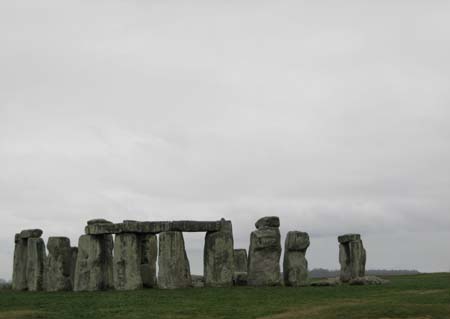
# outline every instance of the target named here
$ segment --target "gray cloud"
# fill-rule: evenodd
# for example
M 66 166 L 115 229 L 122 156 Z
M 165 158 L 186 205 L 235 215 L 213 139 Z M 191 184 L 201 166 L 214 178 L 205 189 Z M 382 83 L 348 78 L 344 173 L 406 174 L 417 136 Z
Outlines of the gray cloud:
M 57 1 L 3 1 L 0 5 L 0 168 L 0 211 L 3 231 L 0 237 L 0 277 L 10 277 L 14 232 L 27 227 L 42 227 L 47 235 L 68 235 L 75 244 L 87 219 L 99 216 L 115 220 L 215 219 L 221 217 L 232 218 L 237 246 L 246 247 L 255 220 L 265 214 L 278 214 L 282 219 L 282 232 L 297 228 L 311 233 L 313 241 L 309 251 L 311 267 L 337 267 L 336 234 L 349 231 L 361 232 L 369 249 L 369 267 L 418 268 L 425 271 L 449 270 L 450 258 L 438 245 L 450 239 L 450 194 L 449 106 L 450 66 L 449 19 L 449 4 L 444 1 L 380 1 L 376 3 L 346 2 L 210 2 L 104 1 L 65 3 Z M 195 241 L 189 244 L 190 255 L 200 256 L 202 235 L 187 235 Z M 195 258 L 193 272 L 201 272 L 201 262 Z M 401 260 L 392 248 L 401 250 Z

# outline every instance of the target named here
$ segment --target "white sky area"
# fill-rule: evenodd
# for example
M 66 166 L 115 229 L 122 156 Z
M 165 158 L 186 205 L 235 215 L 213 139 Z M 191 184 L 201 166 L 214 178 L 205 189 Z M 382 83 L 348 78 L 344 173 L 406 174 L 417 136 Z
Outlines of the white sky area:
M 0 278 L 11 278 L 15 232 L 28 228 L 42 228 L 45 236 L 68 236 L 75 246 L 87 220 L 101 216 L 117 223 L 125 219 L 146 220 L 216 220 L 222 217 L 232 220 L 236 248 L 248 248 L 250 234 L 258 217 L 275 214 L 281 218 L 282 241 L 288 230 L 308 231 L 312 242 L 307 254 L 310 267 L 339 268 L 337 235 L 350 232 L 361 233 L 368 253 L 368 268 L 416 269 L 429 272 L 450 270 L 450 9 L 449 1 L 148 1 L 141 0 L 41 1 L 5 0 L 0 6 Z M 203 234 L 185 234 L 192 273 L 202 273 Z

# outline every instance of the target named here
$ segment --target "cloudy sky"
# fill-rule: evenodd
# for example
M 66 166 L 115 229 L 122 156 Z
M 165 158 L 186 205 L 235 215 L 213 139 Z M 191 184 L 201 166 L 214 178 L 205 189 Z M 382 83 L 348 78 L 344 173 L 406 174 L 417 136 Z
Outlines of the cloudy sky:
M 35 226 L 44 229 L 44 236 L 67 235 L 75 246 L 87 219 L 102 217 L 118 222 L 124 219 L 149 220 L 214 220 L 224 217 L 233 221 L 235 246 L 247 248 L 255 220 L 266 215 L 280 215 L 282 236 L 289 230 L 309 231 L 312 243 L 307 255 L 311 267 L 338 268 L 337 234 L 361 232 L 368 252 L 368 268 L 406 268 L 424 271 L 450 271 L 450 64 L 450 5 L 448 1 L 149 1 L 138 0 L 32 1 L 5 0 L 0 2 L 0 277 L 11 278 L 14 232 Z M 193 273 L 202 273 L 203 233 L 185 235 Z

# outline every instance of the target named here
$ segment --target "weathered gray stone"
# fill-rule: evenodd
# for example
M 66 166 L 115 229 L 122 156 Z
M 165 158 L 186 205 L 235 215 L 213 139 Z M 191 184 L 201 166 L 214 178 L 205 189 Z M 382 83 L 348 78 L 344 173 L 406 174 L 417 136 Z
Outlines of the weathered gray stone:
M 192 275 L 192 286 L 195 288 L 203 288 L 205 286 L 204 277 L 202 276 L 196 275 Z
M 234 254 L 233 247 L 233 238 L 231 221 L 222 221 L 221 231 L 211 232 L 207 232 L 205 237 L 204 256 L 204 276 L 205 286 L 214 287 L 224 287 L 233 285 L 233 274 L 234 262 L 233 258 Z
M 255 227 L 258 229 L 271 228 L 277 228 L 280 226 L 280 222 L 279 217 L 275 216 L 268 216 L 266 217 L 261 218 L 255 223 Z
M 181 288 L 192 286 L 192 283 L 189 263 L 185 249 L 183 234 L 180 232 L 169 231 L 171 232 L 162 232 L 159 236 L 158 281 L 158 287 L 166 289 Z
M 278 228 L 264 228 L 252 232 L 251 234 L 248 261 L 248 285 L 255 286 L 271 286 L 280 285 L 280 267 L 279 263 L 281 254 L 280 233 Z
M 158 254 L 157 245 L 157 236 L 152 234 L 146 234 L 140 235 L 141 249 L 141 262 L 140 267 L 143 286 L 149 288 L 156 287 L 157 283 L 156 268 L 156 263 Z
M 45 252 L 45 244 L 42 238 L 28 238 L 27 249 L 28 253 L 27 259 L 26 270 L 27 286 L 29 291 L 40 291 L 43 289 L 44 275 L 44 261 L 46 257 Z
M 137 234 L 131 233 L 122 233 L 116 235 L 115 240 L 113 262 L 114 260 L 114 287 L 118 290 L 133 290 L 142 288 L 143 286 L 141 274 L 141 244 Z
M 234 272 L 247 272 L 247 266 L 248 262 L 247 253 L 246 249 L 235 249 L 234 252 Z
M 146 222 L 142 222 L 130 220 L 126 220 L 121 223 L 114 224 L 106 223 L 94 223 L 88 224 L 85 228 L 85 233 L 90 235 L 111 234 L 116 234 L 124 232 L 135 233 L 151 233 L 156 234 L 162 232 L 172 231 L 193 232 L 197 232 L 220 231 L 221 224 L 220 221 L 171 221 L 173 222 L 166 221 Z
M 21 291 L 28 289 L 27 280 L 27 276 L 26 272 L 28 251 L 27 246 L 27 239 L 21 239 L 20 234 L 16 234 L 15 237 L 14 261 L 13 264 L 13 272 L 12 289 Z
M 112 224 L 112 222 L 102 218 L 98 218 L 96 219 L 92 219 L 87 221 L 88 226 L 89 225 L 104 224 Z
M 246 286 L 248 282 L 248 276 L 247 272 L 234 272 L 233 279 L 233 284 L 236 286 Z
M 31 238 L 40 238 L 43 232 L 41 229 L 30 229 L 26 230 L 22 230 L 19 236 L 24 239 Z
M 340 276 L 340 280 L 343 282 L 347 282 L 354 278 L 361 277 L 365 277 L 366 252 L 363 246 L 362 240 L 358 239 L 348 241 L 345 239 L 339 246 L 339 259 L 341 267 Z M 345 237 L 346 235 L 338 237 L 338 241 L 341 238 L 360 238 L 360 236 L 352 234 L 349 236 Z
M 360 234 L 346 234 L 338 237 L 338 242 L 341 243 L 346 243 L 352 241 L 356 241 L 361 240 Z
M 72 253 L 70 245 L 70 239 L 66 237 L 49 237 L 47 244 L 47 248 L 49 253 L 46 259 L 45 276 L 45 291 L 70 291 L 73 289 L 72 266 Z
M 285 243 L 285 250 L 283 264 L 283 274 L 285 286 L 294 286 L 292 287 L 305 286 L 308 284 L 308 263 L 305 256 L 307 248 L 309 247 L 310 242 L 308 234 L 304 232 L 294 231 L 287 232 Z
M 82 235 L 79 240 L 77 261 L 76 266 L 74 288 L 75 291 L 91 291 L 108 289 L 113 287 L 112 255 L 113 243 L 112 235 L 99 235 L 95 236 L 91 235 Z
M 374 276 L 363 276 L 365 277 L 360 277 L 354 278 L 349 281 L 349 285 L 379 285 L 391 283 L 389 282 L 391 281 Z

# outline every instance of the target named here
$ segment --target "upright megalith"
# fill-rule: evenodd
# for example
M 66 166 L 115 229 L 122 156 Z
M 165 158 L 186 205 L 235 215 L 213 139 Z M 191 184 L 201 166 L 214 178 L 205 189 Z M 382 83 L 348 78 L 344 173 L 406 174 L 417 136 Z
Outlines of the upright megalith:
M 158 278 L 158 287 L 165 289 L 192 287 L 192 282 L 189 263 L 185 249 L 184 239 L 182 232 L 176 231 L 160 232 L 159 239 Z
M 27 279 L 27 275 L 26 271 L 28 251 L 27 246 L 27 239 L 21 238 L 20 234 L 16 234 L 15 237 L 14 262 L 13 260 L 13 272 L 12 289 L 17 290 L 28 290 Z
M 116 235 L 115 240 L 113 261 L 114 263 L 113 270 L 114 268 L 114 287 L 118 290 L 133 290 L 142 288 L 143 286 L 141 274 L 141 244 L 139 236 L 133 233 L 121 233 Z
M 257 229 L 251 233 L 248 261 L 248 285 L 255 286 L 273 286 L 281 284 L 280 271 L 280 265 L 281 247 L 279 225 L 279 218 L 274 216 L 264 217 L 257 221 L 255 225 Z
M 48 256 L 46 260 L 45 275 L 45 291 L 69 291 L 73 289 L 73 279 L 72 274 L 73 262 L 72 249 L 70 245 L 70 239 L 66 237 L 49 237 L 47 244 Z
M 45 245 L 42 239 L 40 239 L 43 231 L 39 229 L 30 229 L 26 230 L 23 230 L 19 233 L 15 235 L 15 243 L 13 267 L 13 273 L 12 288 L 15 290 L 33 290 L 31 291 L 41 290 L 43 285 L 43 265 L 45 257 Z
M 72 281 L 72 285 L 74 285 L 75 277 L 75 272 L 77 259 L 78 253 L 78 247 L 71 247 L 71 274 L 70 276 Z
M 283 272 L 284 282 L 286 286 L 291 286 L 295 287 L 307 285 L 308 275 L 308 263 L 306 257 L 305 258 L 306 251 L 310 244 L 310 241 L 308 233 L 297 231 L 288 231 L 285 242 L 285 247 L 283 265 Z
M 42 238 L 29 238 L 27 245 L 27 262 L 26 269 L 27 287 L 29 291 L 39 291 L 43 290 L 44 276 L 44 262 L 46 257 L 45 248 L 45 244 Z
M 86 291 L 105 290 L 113 287 L 113 264 L 112 251 L 114 245 L 112 235 L 83 235 L 79 238 L 78 249 L 78 253 L 74 277 L 74 291 Z M 107 221 L 102 220 L 101 223 L 106 223 Z
M 247 264 L 248 262 L 247 253 L 246 249 L 234 249 L 234 272 L 247 272 Z
M 340 276 L 340 280 L 343 282 L 348 282 L 353 279 L 365 276 L 366 250 L 364 249 L 360 234 L 347 234 L 338 237 L 339 247 L 339 259 L 341 267 Z
M 234 267 L 233 252 L 233 238 L 231 221 L 227 221 L 223 219 L 221 221 L 221 231 L 207 232 L 205 237 L 204 254 L 204 278 L 205 286 L 216 287 L 224 287 L 233 285 L 233 272 Z
M 156 287 L 157 283 L 156 270 L 156 263 L 158 254 L 157 245 L 157 236 L 153 234 L 145 234 L 139 236 L 141 245 L 140 244 L 141 254 L 141 260 L 140 267 L 143 286 L 147 288 L 151 288 Z

